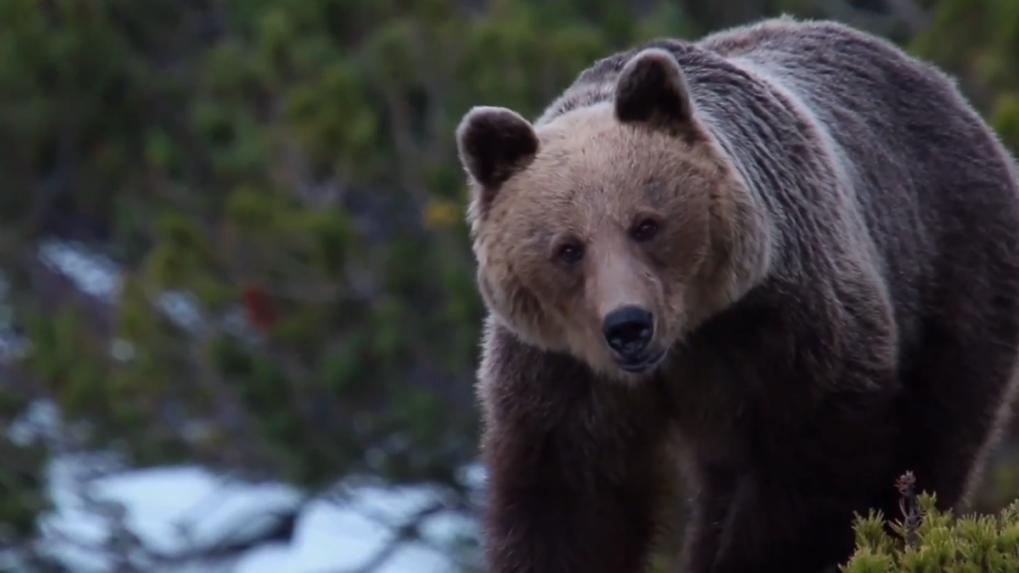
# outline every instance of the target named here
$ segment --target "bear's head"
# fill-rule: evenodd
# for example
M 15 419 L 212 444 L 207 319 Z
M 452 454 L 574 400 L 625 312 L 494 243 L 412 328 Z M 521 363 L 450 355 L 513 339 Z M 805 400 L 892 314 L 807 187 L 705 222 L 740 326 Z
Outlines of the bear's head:
M 468 215 L 478 269 L 478 286 L 492 317 L 529 344 L 574 355 L 600 373 L 623 379 L 654 373 L 667 354 L 692 328 L 746 291 L 762 261 L 753 259 L 738 227 L 755 217 L 746 189 L 697 116 L 683 73 L 674 57 L 664 50 L 649 47 L 633 57 L 617 76 L 613 100 L 573 110 L 536 127 L 511 109 L 476 106 L 465 115 L 456 132 L 460 158 L 472 184 Z

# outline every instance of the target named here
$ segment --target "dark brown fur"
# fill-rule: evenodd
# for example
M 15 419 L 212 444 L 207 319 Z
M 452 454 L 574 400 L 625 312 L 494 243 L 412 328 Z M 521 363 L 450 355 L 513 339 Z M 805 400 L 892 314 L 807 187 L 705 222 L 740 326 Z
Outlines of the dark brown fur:
M 470 216 L 482 293 L 490 310 L 478 383 L 485 423 L 481 454 L 488 473 L 484 557 L 491 573 L 638 573 L 659 535 L 668 530 L 681 469 L 690 480 L 692 519 L 680 568 L 688 573 L 815 572 L 846 559 L 852 550 L 851 516 L 874 507 L 896 515 L 895 477 L 911 469 L 919 489 L 936 492 L 941 508 L 963 509 L 1012 399 L 1019 337 L 1019 185 L 1014 162 L 945 76 L 881 41 L 837 24 L 780 19 L 716 34 L 694 43 L 660 39 L 594 63 L 533 125 L 491 107 L 472 111 L 457 130 L 461 151 L 475 187 Z M 632 302 L 655 310 L 655 343 L 669 348 L 665 361 L 647 375 L 621 374 L 596 331 L 604 313 Z M 631 241 L 634 223 L 651 217 L 662 225 L 655 239 L 639 243 Z M 568 265 L 555 256 L 564 240 L 584 246 L 586 258 Z

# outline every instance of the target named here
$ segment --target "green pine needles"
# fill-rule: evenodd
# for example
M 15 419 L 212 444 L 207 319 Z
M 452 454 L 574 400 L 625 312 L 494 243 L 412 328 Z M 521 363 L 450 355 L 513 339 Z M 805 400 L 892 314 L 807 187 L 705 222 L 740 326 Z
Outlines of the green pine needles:
M 902 515 L 893 521 L 887 523 L 881 513 L 873 510 L 867 517 L 858 516 L 854 526 L 856 537 L 856 551 L 849 561 L 839 569 L 841 573 L 1012 573 L 1019 572 L 1019 499 L 993 515 L 963 515 L 956 517 L 950 512 L 942 512 L 935 509 L 935 495 L 914 492 L 914 477 L 908 473 L 901 477 L 897 484 L 902 495 L 900 506 Z

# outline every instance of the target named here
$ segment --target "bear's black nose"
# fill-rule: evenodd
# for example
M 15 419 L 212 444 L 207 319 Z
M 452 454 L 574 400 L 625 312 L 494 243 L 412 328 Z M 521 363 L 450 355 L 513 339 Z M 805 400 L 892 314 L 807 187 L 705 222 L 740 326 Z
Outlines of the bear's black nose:
M 635 306 L 626 306 L 611 312 L 605 316 L 602 326 L 603 334 L 610 348 L 614 350 L 627 359 L 636 358 L 643 352 L 651 340 L 653 332 L 653 318 L 650 312 Z

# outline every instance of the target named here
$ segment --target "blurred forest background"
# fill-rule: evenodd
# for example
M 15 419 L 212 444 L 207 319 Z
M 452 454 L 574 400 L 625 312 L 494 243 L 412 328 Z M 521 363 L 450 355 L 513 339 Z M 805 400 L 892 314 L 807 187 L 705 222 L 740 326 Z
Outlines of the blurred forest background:
M 108 571 L 210 571 L 266 543 L 287 544 L 310 502 L 344 504 L 357 488 L 427 487 L 432 501 L 395 527 L 391 542 L 352 572 L 378 572 L 399 543 L 415 539 L 426 520 L 448 513 L 472 520 L 480 499 L 467 471 L 475 459 L 478 421 L 472 388 L 483 308 L 473 282 L 473 264 L 463 218 L 466 184 L 455 154 L 454 126 L 472 104 L 506 105 L 533 117 L 592 60 L 659 34 L 688 38 L 778 13 L 837 19 L 882 35 L 949 70 L 1011 148 L 1019 152 L 1019 1 L 1004 0 L 2 0 L 0 9 L 0 571 L 79 573 L 74 564 L 52 556 L 55 543 L 83 543 L 44 522 L 55 503 L 48 481 L 54 457 L 78 459 L 73 486 L 85 493 L 95 481 L 141 469 L 198 466 L 237 483 L 288 484 L 303 496 L 258 533 L 166 551 L 139 537 L 114 502 L 83 493 L 84 508 L 109 524 L 110 534 L 88 549 L 110 555 Z M 1019 433 L 1013 432 L 987 474 L 978 509 L 996 509 L 1019 493 Z M 114 273 L 106 288 L 82 288 L 54 260 Z M 444 549 L 462 571 L 474 570 L 475 540 L 469 535 Z

